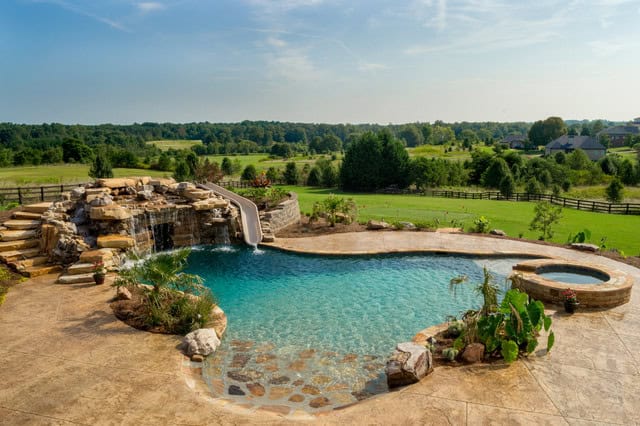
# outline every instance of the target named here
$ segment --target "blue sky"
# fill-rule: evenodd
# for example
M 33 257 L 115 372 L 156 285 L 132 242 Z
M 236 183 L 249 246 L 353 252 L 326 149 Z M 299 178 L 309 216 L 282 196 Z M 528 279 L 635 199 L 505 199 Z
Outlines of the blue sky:
M 342 123 L 397 123 L 419 121 L 532 121 L 556 114 L 566 119 L 601 118 L 624 121 L 640 115 L 640 0 L 528 1 L 470 0 L 357 1 L 335 0 L 1 0 L 0 9 L 0 121 L 26 122 L 103 123 L 269 120 Z

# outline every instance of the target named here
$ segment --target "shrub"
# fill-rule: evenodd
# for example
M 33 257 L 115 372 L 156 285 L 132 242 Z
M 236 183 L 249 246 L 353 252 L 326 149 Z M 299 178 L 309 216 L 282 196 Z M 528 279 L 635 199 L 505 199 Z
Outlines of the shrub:
M 311 220 L 314 221 L 321 217 L 326 217 L 331 227 L 335 226 L 338 221 L 343 221 L 350 224 L 356 218 L 357 212 L 357 208 L 355 203 L 352 198 L 346 199 L 332 194 L 325 199 L 319 202 L 314 203 L 311 216 Z
M 548 202 L 540 202 L 535 205 L 534 211 L 535 215 L 529 227 L 530 230 L 540 230 L 541 232 L 539 239 L 544 241 L 553 238 L 553 233 L 552 226 L 558 222 L 562 216 L 562 209 L 560 206 L 556 206 Z
M 618 203 L 623 200 L 624 192 L 624 187 L 621 181 L 616 177 L 612 181 L 609 185 L 605 190 L 607 200 L 612 203 Z
M 474 225 L 472 229 L 472 232 L 479 233 L 485 233 L 489 232 L 490 222 L 486 217 L 482 216 L 481 216 L 474 220 Z
M 161 253 L 144 260 L 134 259 L 134 264 L 131 268 L 122 270 L 114 286 L 126 286 L 136 290 L 141 295 L 140 320 L 149 328 L 159 327 L 170 333 L 177 334 L 185 334 L 193 330 L 206 326 L 210 319 L 210 313 L 215 304 L 215 300 L 209 289 L 203 286 L 203 280 L 198 276 L 182 272 L 186 266 L 190 249 L 183 249 L 168 253 Z

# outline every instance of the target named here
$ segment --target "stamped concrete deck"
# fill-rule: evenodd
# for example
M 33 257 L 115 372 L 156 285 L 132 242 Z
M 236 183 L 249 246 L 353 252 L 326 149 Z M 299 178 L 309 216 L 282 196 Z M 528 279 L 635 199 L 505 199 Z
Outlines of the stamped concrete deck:
M 178 338 L 149 334 L 132 329 L 115 319 L 107 303 L 115 291 L 109 286 L 53 284 L 55 276 L 44 276 L 21 284 L 10 291 L 0 313 L 0 424 L 274 424 L 294 422 L 312 422 L 323 424 L 630 424 L 640 423 L 640 295 L 635 291 L 629 304 L 606 311 L 578 313 L 572 316 L 554 312 L 555 347 L 551 354 L 534 357 L 508 366 L 500 364 L 438 369 L 418 384 L 315 418 L 302 413 L 292 418 L 282 418 L 266 412 L 250 412 L 227 402 L 210 398 L 195 369 L 184 368 L 185 359 L 175 348 Z M 640 270 L 602 257 L 568 250 L 513 241 L 462 235 L 414 232 L 344 234 L 300 239 L 279 239 L 277 245 L 285 249 L 311 252 L 364 253 L 395 251 L 447 251 L 486 254 L 536 254 L 605 265 L 634 275 L 637 284 L 640 280 Z M 416 323 L 416 332 L 424 327 Z

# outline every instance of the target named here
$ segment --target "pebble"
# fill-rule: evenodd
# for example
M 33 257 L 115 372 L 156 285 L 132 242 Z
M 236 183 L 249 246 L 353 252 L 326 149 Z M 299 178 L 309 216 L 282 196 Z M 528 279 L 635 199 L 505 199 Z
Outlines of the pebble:
M 289 382 L 290 380 L 291 379 L 287 376 L 278 376 L 280 377 L 275 377 L 270 380 L 269 383 L 272 384 L 284 384 Z
M 331 402 L 325 397 L 318 397 L 316 398 L 315 398 L 309 402 L 309 406 L 313 408 L 320 408 L 331 404 Z
M 318 388 L 314 386 L 306 385 L 301 389 L 301 391 L 302 393 L 312 395 L 316 395 L 320 394 L 320 392 Z
M 247 387 L 251 394 L 258 397 L 265 395 L 265 387 L 258 383 L 250 383 L 252 384 L 247 384 Z
M 231 385 L 228 389 L 228 393 L 231 395 L 235 395 L 242 396 L 246 395 L 245 393 L 239 386 L 235 385 Z

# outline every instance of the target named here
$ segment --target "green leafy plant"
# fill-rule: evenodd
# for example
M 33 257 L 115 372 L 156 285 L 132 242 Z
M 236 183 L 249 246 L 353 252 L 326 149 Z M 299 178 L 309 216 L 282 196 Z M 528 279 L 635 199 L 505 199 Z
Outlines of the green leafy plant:
M 476 218 L 473 223 L 474 225 L 472 229 L 472 232 L 479 233 L 485 233 L 489 232 L 490 222 L 486 217 L 482 216 Z
M 202 279 L 196 275 L 184 273 L 190 249 L 182 249 L 176 251 L 158 254 L 143 260 L 133 258 L 134 263 L 132 267 L 120 271 L 119 276 L 114 283 L 115 287 L 125 286 L 139 291 L 141 295 L 143 321 L 150 327 L 161 327 L 172 333 L 185 334 L 195 329 L 204 327 L 209 322 L 211 310 L 215 304 L 215 300 L 209 289 L 204 287 Z
M 341 221 L 347 223 L 351 223 L 355 218 L 357 214 L 357 208 L 355 202 L 350 198 L 347 199 L 331 194 L 328 197 L 321 201 L 314 203 L 311 218 L 312 221 L 316 221 L 321 217 L 325 217 L 332 228 L 337 222 Z
M 540 240 L 550 240 L 553 236 L 553 232 L 552 227 L 559 221 L 562 216 L 562 207 L 554 205 L 548 202 L 540 202 L 535 204 L 534 213 L 534 217 L 529 227 L 530 230 L 537 230 L 541 231 Z
M 590 230 L 585 228 L 585 229 L 573 235 L 570 234 L 568 240 L 569 243 L 584 243 L 590 240 L 591 236 L 591 232 Z

